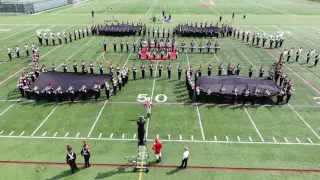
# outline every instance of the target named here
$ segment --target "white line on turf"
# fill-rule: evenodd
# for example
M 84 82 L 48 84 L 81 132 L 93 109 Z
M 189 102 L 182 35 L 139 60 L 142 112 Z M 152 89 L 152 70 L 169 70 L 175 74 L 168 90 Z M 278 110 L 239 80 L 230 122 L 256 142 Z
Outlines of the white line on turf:
M 8 36 L 1 38 L 0 40 L 2 40 L 10 37 L 21 33 L 30 29 L 32 29 L 38 26 L 36 25 L 35 25 L 31 27 L 18 32 Z
M 203 129 L 201 117 L 198 104 L 196 102 L 196 106 L 198 118 L 201 132 L 202 138 L 204 141 L 205 139 L 205 137 Z
M 194 138 L 193 135 L 191 135 L 191 139 L 193 142 Z
M 51 14 L 49 15 L 56 15 L 62 12 L 71 10 L 72 9 L 77 8 L 81 6 L 90 4 L 91 3 L 95 1 L 89 1 L 91 2 L 85 1 L 81 2 L 83 3 L 79 3 L 79 2 L 75 4 L 71 4 L 73 5 L 69 8 L 69 7 L 65 9 L 59 11 Z
M 244 109 L 250 120 L 255 129 L 259 136 L 262 141 L 264 142 L 264 140 L 260 132 L 256 126 L 254 122 L 246 108 L 245 106 Z
M 22 135 L 26 132 L 24 131 L 20 134 L 20 136 L 24 136 Z
M 313 143 L 310 138 L 307 138 L 310 143 Z
M 54 112 L 58 107 L 60 104 L 59 102 L 49 114 L 40 124 L 34 131 L 31 136 L 35 136 L 34 135 L 43 125 L 49 118 Z
M 229 140 L 228 136 L 225 136 L 227 142 L 229 142 Z
M 308 127 L 314 134 L 318 139 L 320 139 L 319 135 L 314 131 L 312 127 L 308 124 L 302 116 L 289 104 L 288 103 L 289 106 L 296 114 L 305 124 L 307 127 L 308 125 Z
M 179 136 L 180 140 L 182 140 L 182 136 L 180 134 Z
M 97 37 L 93 37 L 91 40 L 86 43 L 74 53 L 68 58 L 67 57 L 66 62 L 69 60 L 76 54 L 85 47 L 93 40 Z M 63 64 L 62 62 L 56 69 L 60 68 Z
M 158 139 L 159 138 L 159 134 L 157 134 L 156 138 Z
M 249 135 L 249 139 L 251 143 L 252 141 L 252 139 Z
M 17 74 L 24 70 L 25 69 L 30 65 L 33 63 L 29 63 L 29 64 L 16 72 L 8 77 L 2 81 L 0 81 L 0 85 L 4 83 L 13 77 Z M 43 55 L 44 56 L 40 56 L 40 59 L 44 57 L 58 48 L 62 46 L 59 45 L 57 46 Z
M 275 12 L 280 12 L 284 14 L 296 16 L 295 14 L 289 13 L 285 11 L 281 10 L 271 7 L 264 5 L 261 3 L 260 2 L 258 3 L 250 1 L 247 0 L 247 2 L 254 4 L 255 4 L 266 9 L 269 9 L 274 11 Z
M 76 135 L 76 137 L 79 137 L 80 133 L 79 131 Z
M 145 15 L 147 16 L 151 11 L 153 9 L 154 5 L 155 4 L 157 0 L 154 0 L 153 4 L 151 6 Z
M 240 141 L 241 141 L 239 136 L 237 136 L 237 140 Z
M 1 111 L 0 117 L 12 107 L 22 98 L 20 98 L 12 104 L 2 112 Z
M 289 142 L 285 136 L 284 139 L 287 143 Z
M 10 136 L 15 132 L 13 131 L 8 135 Z
M 100 139 L 102 137 L 102 133 L 100 133 L 99 136 Z
M 110 138 L 110 140 L 113 136 L 113 133 L 111 133 Z
M 134 134 L 133 139 L 136 139 L 136 134 Z
M 200 140 L 169 140 L 164 139 L 161 141 L 166 142 L 173 142 L 192 143 L 211 143 L 230 144 L 249 144 L 254 145 L 252 144 L 265 145 L 303 145 L 320 146 L 320 143 L 306 143 L 286 142 L 260 142 L 262 141 L 257 142 L 239 141 L 212 141 L 204 140 L 206 141 Z M 0 138 L 8 138 L 27 139 L 54 139 L 73 140 L 93 140 L 112 141 L 136 141 L 136 139 L 108 138 L 99 138 L 75 137 L 53 137 L 43 136 L 45 137 L 39 136 L 0 136 Z M 146 140 L 152 142 L 155 140 L 153 139 L 148 139 Z
M 214 141 L 217 141 L 217 137 L 215 135 L 214 137 Z
M 3 129 L 0 133 L 0 136 L 3 132 Z
M 90 136 L 93 130 L 101 115 L 105 107 L 108 100 L 105 100 L 105 101 L 101 109 L 100 110 L 100 111 L 93 124 L 87 136 L 87 137 L 91 137 Z
M 54 132 L 56 133 L 52 136 L 55 137 L 57 137 L 55 136 L 59 133 L 58 132 Z
M 64 137 L 67 137 L 69 134 L 69 132 L 67 132 Z
M 277 142 L 275 138 L 273 136 L 272 138 L 274 142 Z
M 217 15 L 221 16 L 222 15 L 213 8 L 211 6 L 210 9 L 214 11 Z M 201 0 L 203 4 L 204 3 L 206 3 L 202 0 Z
M 45 136 L 47 132 L 45 132 L 41 135 L 44 136 Z
M 170 140 L 170 133 L 168 136 L 168 140 Z
M 126 134 L 122 134 L 122 139 L 124 139 L 125 135 Z
M 299 144 L 300 142 L 300 141 L 297 137 L 296 139 Z
M 184 4 L 185 9 L 189 16 L 190 13 L 189 13 L 185 3 L 184 0 L 182 0 L 183 6 Z

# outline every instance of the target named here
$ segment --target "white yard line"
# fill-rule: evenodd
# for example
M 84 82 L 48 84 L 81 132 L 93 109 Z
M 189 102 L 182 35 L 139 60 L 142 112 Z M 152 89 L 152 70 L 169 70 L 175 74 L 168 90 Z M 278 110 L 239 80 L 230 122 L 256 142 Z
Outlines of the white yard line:
M 264 141 L 264 140 L 260 132 L 256 126 L 254 122 L 246 108 L 244 106 L 244 109 L 249 118 L 257 133 L 262 141 L 263 143 Z
M 215 135 L 214 137 L 214 141 L 217 141 L 217 137 Z
M 249 139 L 251 143 L 252 141 L 252 139 L 249 135 Z
M 296 16 L 295 14 L 289 13 L 285 11 L 281 10 L 268 6 L 258 3 L 250 1 L 247 0 L 247 2 L 258 5 L 259 6 L 265 8 L 263 9 L 268 9 L 274 11 L 275 12 L 279 12 L 287 15 L 291 15 Z
M 43 125 L 55 111 L 58 107 L 60 104 L 59 102 L 49 114 L 41 123 L 35 130 L 32 134 L 31 136 L 35 136 L 34 135 Z
M 285 136 L 284 139 L 287 143 L 289 142 Z
M 182 0 L 183 6 L 184 4 L 185 9 L 189 16 L 189 14 L 190 14 L 188 10 L 184 1 L 185 0 Z
M 72 9 L 77 8 L 81 6 L 90 4 L 91 3 L 95 1 L 89 1 L 91 2 L 85 1 L 81 2 L 81 0 L 79 4 L 79 2 L 74 4 L 71 4 L 71 7 L 69 8 L 64 9 L 54 13 L 50 14 L 51 15 L 56 15 L 62 12 L 68 11 Z M 65 7 L 67 6 L 62 6 Z
M 320 139 L 319 135 L 314 131 L 312 127 L 308 124 L 302 116 L 289 104 L 288 103 L 289 106 L 296 114 L 305 124 L 313 133 L 318 139 Z
M 100 139 L 102 137 L 102 133 L 100 133 L 99 136 Z
M 202 138 L 204 141 L 205 139 L 204 130 L 203 129 L 201 117 L 198 104 L 196 102 L 196 106 L 198 118 L 201 132 Z
M 156 138 L 159 139 L 159 134 L 158 135 L 157 133 Z
M 22 135 L 26 132 L 24 131 L 20 134 L 20 136 L 24 136 Z
M 217 15 L 221 16 L 222 15 L 213 8 L 211 6 L 210 9 L 214 11 Z M 202 0 L 199 0 L 203 3 L 207 3 Z
M 155 4 L 157 0 L 154 0 L 153 4 L 151 6 L 145 15 L 146 17 L 151 11 L 152 13 L 152 10 L 154 6 L 154 4 Z
M 309 137 L 308 140 L 310 143 L 313 143 Z
M 122 134 L 122 139 L 124 139 L 125 135 L 126 134 Z
M 0 133 L 0 136 L 3 132 L 3 129 Z
M 180 140 L 182 140 L 182 136 L 180 134 L 179 136 Z
M 298 143 L 301 143 L 299 139 L 297 137 L 296 139 Z
M 80 133 L 79 131 L 76 135 L 76 137 L 79 137 Z
M 45 136 L 47 132 L 45 132 L 41 135 L 44 136 Z
M 5 79 L 1 81 L 0 80 L 0 85 L 4 83 L 13 77 L 17 74 L 19 73 L 28 67 L 28 66 L 32 64 L 33 63 L 29 63 L 28 65 L 15 72 L 15 73 L 11 75 Z M 58 48 L 62 46 L 59 45 L 57 46 L 43 55 L 43 56 L 40 57 L 40 59 L 44 57 Z
M 1 37 L 0 41 L 4 39 L 8 38 L 12 36 L 14 36 L 21 33 L 30 29 L 36 28 L 38 26 L 36 25 L 34 26 L 33 26 L 29 28 L 23 30 L 10 35 L 2 38 Z
M 228 136 L 225 136 L 227 142 L 229 142 L 229 140 Z
M 168 136 L 168 140 L 170 140 L 170 133 Z
M 239 136 L 237 136 L 237 140 L 240 141 L 241 141 Z
M 69 134 L 69 132 L 67 132 L 64 137 L 67 137 Z
M 94 123 L 91 128 L 87 136 L 87 137 L 91 137 L 90 136 L 93 130 L 101 115 L 105 107 L 108 100 L 105 100 L 105 101 L 101 109 L 100 110 L 100 111 L 94 122 Z
M 277 142 L 275 138 L 273 136 L 272 138 L 274 142 Z
M 12 107 L 22 98 L 20 98 L 12 104 L 2 112 L 0 113 L 0 117 Z
M 57 137 L 55 136 L 59 133 L 58 132 L 54 132 L 56 133 L 52 136 L 55 137 Z
M 304 143 L 290 142 L 287 140 L 289 142 L 260 142 L 262 141 L 257 142 L 239 141 L 211 141 L 205 140 L 207 141 L 199 140 L 182 140 L 182 136 L 180 140 L 176 140 L 164 139 L 160 141 L 167 142 L 172 142 L 191 143 L 204 143 L 231 144 L 241 144 L 260 145 L 303 145 L 316 146 L 320 146 L 320 143 Z M 73 137 L 53 137 L 43 136 L 45 137 L 39 136 L 1 136 L 0 134 L 0 138 L 8 138 L 27 139 L 52 139 L 59 140 L 57 139 L 68 140 L 92 140 L 111 141 L 136 141 L 136 139 L 129 139 L 123 138 L 125 139 L 119 138 L 99 138 Z M 147 139 L 147 141 L 152 142 L 154 142 L 154 139 Z M 13 131 L 11 135 L 12 135 L 14 131 Z M 68 135 L 68 134 L 69 133 L 65 134 Z
M 76 54 L 85 47 L 93 40 L 97 37 L 96 36 L 94 37 L 89 41 L 86 43 L 74 53 L 68 58 L 67 57 L 66 62 L 69 60 Z M 60 68 L 63 64 L 61 63 L 56 69 Z
M 136 139 L 136 134 L 134 134 L 133 139 Z
M 13 131 L 8 135 L 10 136 L 15 132 Z
M 191 135 L 191 139 L 193 142 L 194 138 L 193 135 Z
M 111 140 L 113 136 L 113 133 L 111 133 L 110 138 Z

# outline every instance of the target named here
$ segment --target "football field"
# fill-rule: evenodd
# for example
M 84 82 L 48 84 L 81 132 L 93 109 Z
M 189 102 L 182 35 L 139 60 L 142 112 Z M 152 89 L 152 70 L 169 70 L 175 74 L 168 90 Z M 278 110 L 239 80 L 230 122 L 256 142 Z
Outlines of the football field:
M 0 157 L 0 179 L 43 179 L 50 180 L 65 179 L 69 180 L 90 179 L 136 179 L 140 180 L 185 179 L 191 180 L 206 179 L 264 179 L 319 179 L 320 167 L 320 66 L 314 66 L 314 57 L 306 64 L 306 52 L 314 48 L 316 52 L 320 52 L 320 3 L 316 1 L 302 0 L 261 1 L 256 0 L 126 0 L 87 0 L 83 2 L 32 15 L 0 15 L 0 143 L 3 148 Z M 210 39 L 214 43 L 218 39 L 221 49 L 214 58 L 212 53 L 180 52 L 178 58 L 170 62 L 173 70 L 170 80 L 165 69 L 159 77 L 157 67 L 158 61 L 139 60 L 131 45 L 142 38 L 138 36 L 122 37 L 88 36 L 66 44 L 46 45 L 40 46 L 36 35 L 37 31 L 48 33 L 69 32 L 107 21 L 142 22 L 149 28 L 170 30 L 180 22 L 205 22 L 216 24 L 220 16 L 224 17 L 222 22 L 230 24 L 237 29 L 274 36 L 285 34 L 284 47 L 269 49 L 268 40 L 264 48 L 253 44 L 233 37 Z M 191 102 L 185 84 L 185 73 L 179 81 L 177 67 L 182 66 L 183 72 L 190 64 L 195 71 L 201 65 L 203 69 L 202 75 L 207 75 L 207 67 L 210 62 L 213 68 L 213 75 L 218 75 L 218 66 L 220 62 L 226 70 L 229 61 L 235 67 L 239 62 L 242 68 L 240 74 L 247 77 L 251 64 L 254 70 L 253 76 L 257 77 L 261 66 L 265 67 L 266 73 L 274 65 L 283 49 L 295 48 L 295 52 L 299 47 L 303 47 L 303 54 L 297 63 L 294 56 L 289 63 L 284 64 L 283 71 L 291 78 L 295 90 L 289 103 L 280 106 L 272 105 L 237 105 Z M 95 63 L 95 74 L 101 61 L 104 65 L 105 72 L 109 70 L 109 63 L 120 66 L 137 67 L 137 80 L 133 80 L 131 70 L 128 84 L 114 96 L 107 100 L 103 89 L 98 101 L 93 100 L 69 102 L 37 102 L 22 98 L 16 84 L 18 77 L 32 68 L 32 57 L 26 57 L 24 50 L 25 43 L 38 45 L 40 52 L 40 65 L 45 64 L 49 70 L 54 62 L 58 72 L 62 70 L 62 63 L 66 61 L 70 72 L 74 60 L 80 65 L 81 61 Z M 151 117 L 146 123 L 146 135 L 148 142 L 150 173 L 132 172 L 132 166 L 123 158 L 137 155 L 137 126 L 136 121 L 139 115 L 145 115 L 143 104 L 148 94 L 154 106 Z M 71 174 L 69 166 L 65 162 L 67 144 L 71 145 L 78 156 L 77 163 L 84 163 L 80 153 L 83 139 L 90 146 L 92 167 L 86 169 L 82 168 L 77 174 Z M 163 142 L 163 162 L 156 164 L 151 147 L 156 136 Z M 175 169 L 180 165 L 184 146 L 190 149 L 188 168 L 183 170 Z M 193 39 L 197 44 L 208 41 L 204 38 L 183 38 L 179 37 L 175 39 L 179 46 L 184 39 L 188 46 Z M 131 43 L 129 51 L 120 52 L 119 44 L 120 40 Z M 162 9 L 172 15 L 173 23 L 162 21 Z M 143 63 L 146 67 L 147 78 L 142 79 L 140 67 Z M 150 78 L 148 66 L 151 62 L 154 66 L 154 76 Z M 16 44 L 21 48 L 20 58 L 16 57 L 14 51 Z M 7 46 L 12 48 L 13 59 L 9 60 L 7 53 Z M 114 39 L 118 42 L 117 52 L 113 51 L 112 43 Z M 104 40 L 108 43 L 107 52 L 102 49 Z M 160 61 L 164 68 L 168 67 L 169 61 Z M 154 14 L 159 20 L 155 23 L 150 20 Z M 91 10 L 95 10 L 95 18 L 91 18 Z M 231 19 L 233 11 L 236 17 Z M 42 166 L 44 171 L 38 171 Z

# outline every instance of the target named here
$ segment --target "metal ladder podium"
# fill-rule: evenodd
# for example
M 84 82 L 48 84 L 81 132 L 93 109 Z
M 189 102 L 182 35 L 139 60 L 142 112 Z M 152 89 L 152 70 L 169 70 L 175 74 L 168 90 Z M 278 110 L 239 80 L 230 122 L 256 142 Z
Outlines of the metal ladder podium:
M 144 169 L 147 174 L 149 171 L 148 166 L 147 168 L 148 164 L 148 158 L 149 158 L 147 146 L 145 145 L 139 145 L 138 148 L 138 153 L 136 158 L 136 162 L 134 170 L 135 172 L 139 170 L 137 169 Z

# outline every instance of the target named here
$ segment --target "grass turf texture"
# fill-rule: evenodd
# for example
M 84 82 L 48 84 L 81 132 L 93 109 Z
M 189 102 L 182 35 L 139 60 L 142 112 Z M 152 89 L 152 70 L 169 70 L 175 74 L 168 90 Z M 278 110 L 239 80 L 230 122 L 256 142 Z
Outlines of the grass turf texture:
M 159 165 L 179 165 L 183 146 L 190 147 L 190 165 L 197 166 L 293 169 L 318 169 L 319 160 L 317 151 L 320 140 L 318 136 L 320 125 L 318 120 L 320 116 L 319 105 L 314 97 L 319 97 L 320 77 L 319 67 L 313 67 L 311 63 L 305 64 L 305 58 L 300 56 L 300 63 L 289 63 L 283 68 L 293 81 L 296 90 L 289 105 L 278 107 L 259 106 L 250 107 L 202 105 L 182 105 L 188 101 L 183 74 L 181 82 L 177 80 L 177 69 L 180 63 L 184 70 L 189 63 L 196 69 L 202 63 L 205 75 L 208 62 L 213 62 L 213 75 L 217 75 L 217 66 L 221 62 L 225 69 L 229 61 L 233 64 L 241 63 L 241 75 L 247 76 L 250 65 L 254 65 L 258 70 L 262 64 L 267 68 L 271 66 L 280 53 L 277 49 L 265 49 L 230 38 L 219 39 L 221 48 L 214 60 L 212 54 L 180 53 L 178 59 L 172 62 L 173 72 L 171 81 L 167 79 L 167 72 L 163 71 L 162 77 L 133 80 L 131 72 L 129 84 L 104 104 L 104 94 L 99 102 L 74 103 L 38 103 L 27 101 L 14 103 L 20 97 L 15 85 L 18 75 L 30 68 L 31 57 L 26 58 L 24 52 L 21 53 L 22 58 L 8 61 L 6 47 L 18 45 L 22 51 L 24 43 L 37 44 L 36 29 L 49 29 L 53 32 L 73 31 L 93 23 L 90 11 L 95 10 L 95 23 L 115 19 L 121 21 L 136 21 L 140 18 L 150 27 L 170 29 L 179 21 L 206 21 L 215 23 L 221 15 L 236 27 L 245 30 L 275 35 L 284 32 L 286 37 L 284 48 L 303 47 L 305 52 L 311 48 L 319 49 L 320 31 L 319 15 L 320 4 L 312 1 L 292 0 L 260 2 L 256 0 L 234 1 L 214 1 L 216 8 L 202 8 L 201 4 L 211 5 L 211 1 L 171 0 L 162 1 L 120 0 L 109 1 L 93 0 L 75 6 L 71 5 L 35 15 L 1 16 L 0 20 L 1 28 L 11 30 L 0 33 L 0 84 L 0 142 L 4 148 L 0 156 L 2 161 L 65 162 L 65 146 L 70 143 L 78 154 L 80 150 L 82 140 L 90 135 L 88 141 L 92 154 L 92 163 L 124 164 L 123 156 L 132 157 L 136 152 L 136 143 L 134 139 L 136 132 L 135 120 L 139 114 L 145 113 L 142 104 L 137 103 L 137 94 L 150 94 L 155 104 L 148 127 L 148 137 L 150 141 L 158 135 L 164 144 L 163 155 L 164 161 Z M 98 167 L 82 170 L 74 175 L 70 175 L 68 166 L 44 166 L 44 171 L 36 172 L 43 165 L 16 165 L 2 164 L 0 168 L 3 179 L 258 179 L 318 179 L 318 174 L 310 173 L 244 171 L 219 171 L 188 169 L 181 172 L 171 168 L 151 169 L 149 174 L 132 173 L 130 168 Z M 140 64 L 149 65 L 149 62 L 136 59 L 136 53 L 116 52 L 110 46 L 107 53 L 103 53 L 103 40 L 112 43 L 113 37 L 86 37 L 68 44 L 40 47 L 40 61 L 50 67 L 53 62 L 57 67 L 66 59 L 68 64 L 68 70 L 72 71 L 72 61 L 77 59 L 78 65 L 81 60 L 94 62 L 97 68 L 100 61 L 104 63 L 105 71 L 108 71 L 107 61 L 122 66 L 126 64 L 130 69 L 135 64 L 139 71 Z M 153 14 L 160 18 L 163 7 L 174 18 L 174 23 L 151 23 L 150 18 Z M 139 37 L 123 37 L 116 40 L 130 41 L 130 46 Z M 175 104 L 157 103 L 156 99 L 162 100 L 164 94 L 168 97 L 166 102 Z M 150 159 L 151 163 L 155 160 L 149 142 Z M 235 19 L 231 20 L 231 12 L 235 12 Z M 179 45 L 183 38 L 176 38 Z M 194 39 L 198 43 L 206 39 Z M 165 68 L 169 62 L 162 62 Z M 247 19 L 242 19 L 243 14 L 247 15 Z M 80 154 L 77 162 L 82 162 Z M 188 44 L 192 40 L 185 38 Z M 137 78 L 141 77 L 140 70 Z M 253 74 L 257 76 L 257 69 Z

